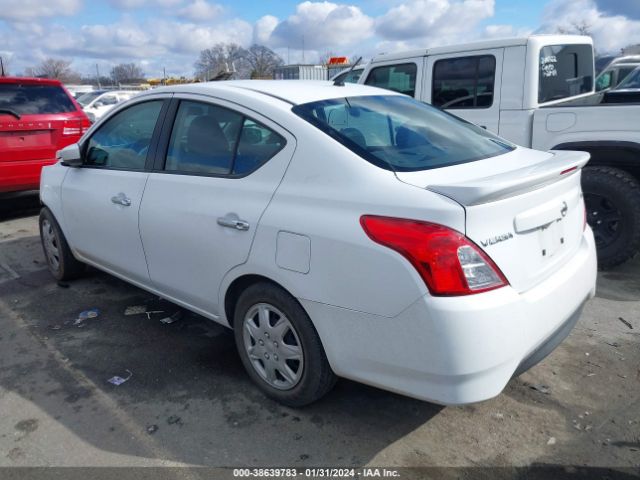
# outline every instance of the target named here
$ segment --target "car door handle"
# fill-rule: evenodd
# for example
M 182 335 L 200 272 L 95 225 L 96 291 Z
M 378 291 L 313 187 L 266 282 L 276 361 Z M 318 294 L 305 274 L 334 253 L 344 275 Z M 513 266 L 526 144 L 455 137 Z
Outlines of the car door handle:
M 111 202 L 118 205 L 127 206 L 127 207 L 131 205 L 131 200 L 123 193 L 119 193 L 118 195 L 111 197 Z
M 217 220 L 218 225 L 229 228 L 232 228 L 237 230 L 244 231 L 248 230 L 250 226 L 248 222 L 240 219 L 228 216 L 223 217 L 219 217 Z

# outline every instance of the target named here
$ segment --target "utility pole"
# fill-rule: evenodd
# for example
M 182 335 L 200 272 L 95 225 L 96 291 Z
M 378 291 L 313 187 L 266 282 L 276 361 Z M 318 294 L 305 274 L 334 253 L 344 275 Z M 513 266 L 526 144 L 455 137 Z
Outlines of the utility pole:
M 2 57 L 0 57 L 0 68 L 1 72 L 0 76 L 4 77 L 5 75 L 4 66 Z
M 291 64 L 290 63 L 290 49 L 288 45 L 287 47 L 287 65 Z
M 302 39 L 302 64 L 306 63 L 305 62 L 305 39 L 303 34 Z
M 166 67 L 163 67 L 163 85 L 166 85 Z
M 98 89 L 101 89 L 100 77 L 99 68 L 98 64 L 96 62 L 96 69 L 97 79 L 97 83 Z

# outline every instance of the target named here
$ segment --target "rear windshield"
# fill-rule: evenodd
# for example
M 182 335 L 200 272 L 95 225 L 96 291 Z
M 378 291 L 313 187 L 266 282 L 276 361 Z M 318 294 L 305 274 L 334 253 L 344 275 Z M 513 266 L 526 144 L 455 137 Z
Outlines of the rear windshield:
M 379 167 L 392 171 L 405 172 L 426 170 L 460 164 L 503 154 L 513 150 L 514 146 L 485 130 L 438 109 L 405 96 L 395 95 L 391 96 L 363 96 L 333 99 L 293 106 L 293 112 L 318 128 L 366 160 Z
M 50 85 L 6 84 L 0 84 L 0 110 L 11 110 L 19 115 L 40 114 L 50 114 L 72 112 L 77 110 L 70 98 L 60 86 Z
M 95 99 L 104 93 L 106 93 L 103 91 L 95 91 L 91 92 L 88 92 L 81 95 L 77 98 L 78 103 L 83 107 L 85 107 L 89 104 Z
M 540 52 L 539 67 L 539 78 L 538 101 L 542 103 L 557 100 L 590 92 L 593 88 L 594 65 L 593 50 L 590 45 L 555 45 L 543 47 Z

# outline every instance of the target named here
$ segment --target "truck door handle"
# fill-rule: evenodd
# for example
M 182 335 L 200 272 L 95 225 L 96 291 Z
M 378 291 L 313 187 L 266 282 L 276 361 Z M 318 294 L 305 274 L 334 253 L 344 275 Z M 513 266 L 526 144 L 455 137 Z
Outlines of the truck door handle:
M 248 230 L 250 226 L 248 222 L 240 219 L 235 216 L 227 216 L 223 217 L 219 217 L 217 220 L 217 224 L 221 226 L 238 230 L 243 231 Z
M 128 207 L 129 206 L 131 205 L 131 200 L 122 192 L 117 195 L 110 198 L 112 203 Z

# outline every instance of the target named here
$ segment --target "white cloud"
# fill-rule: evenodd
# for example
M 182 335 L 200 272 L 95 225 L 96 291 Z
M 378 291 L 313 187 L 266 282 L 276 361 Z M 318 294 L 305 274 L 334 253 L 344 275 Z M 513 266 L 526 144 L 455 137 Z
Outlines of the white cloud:
M 128 10 L 145 7 L 152 7 L 156 6 L 163 7 L 174 7 L 183 3 L 183 0 L 109 0 L 110 4 L 117 9 L 124 10 Z
M 196 22 L 202 22 L 209 21 L 220 15 L 224 9 L 221 5 L 212 3 L 205 0 L 194 0 L 193 2 L 180 9 L 177 13 L 179 17 L 187 19 Z
M 483 33 L 483 38 L 496 39 L 502 38 L 519 37 L 527 36 L 532 33 L 532 29 L 524 28 L 515 28 L 514 26 L 505 24 L 493 24 L 485 26 Z
M 461 1 L 439 0 L 410 0 L 392 8 L 376 20 L 376 33 L 386 40 L 404 41 L 412 39 L 438 40 L 449 43 L 451 40 L 472 34 L 472 30 L 483 20 L 492 17 L 494 13 L 494 0 L 465 0 Z
M 306 1 L 297 5 L 296 12 L 285 20 L 277 24 L 266 41 L 268 45 L 275 47 L 283 47 L 302 48 L 303 40 L 305 48 L 314 49 L 329 48 L 333 46 L 343 46 L 363 41 L 373 34 L 373 19 L 365 14 L 359 7 L 328 2 L 316 2 Z M 264 22 L 262 27 L 269 26 L 272 19 Z M 262 30 L 263 35 L 266 30 Z
M 543 17 L 543 24 L 539 31 L 553 33 L 560 29 L 571 30 L 577 25 L 585 25 L 593 36 L 595 47 L 602 52 L 616 52 L 627 45 L 640 43 L 640 20 L 634 20 L 622 15 L 612 15 L 606 14 L 599 10 L 594 0 L 575 0 L 568 2 L 561 0 L 554 0 L 546 7 Z
M 79 11 L 82 5 L 82 0 L 49 0 L 45 1 L 39 0 L 0 0 L 0 19 L 14 21 L 24 21 L 31 20 L 42 17 L 63 16 L 73 15 Z
M 278 18 L 271 15 L 267 15 L 262 17 L 256 22 L 254 26 L 254 30 L 253 39 L 254 43 L 265 44 L 269 42 L 269 39 L 274 30 L 277 26 L 279 22 Z

